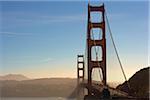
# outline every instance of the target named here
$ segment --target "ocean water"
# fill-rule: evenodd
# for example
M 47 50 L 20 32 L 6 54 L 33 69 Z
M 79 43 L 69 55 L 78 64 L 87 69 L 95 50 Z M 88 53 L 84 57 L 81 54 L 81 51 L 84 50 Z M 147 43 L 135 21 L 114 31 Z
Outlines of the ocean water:
M 74 98 L 75 99 L 71 99 L 60 97 L 29 97 L 31 98 L 25 97 L 7 97 L 5 98 L 0 98 L 0 100 L 77 100 Z

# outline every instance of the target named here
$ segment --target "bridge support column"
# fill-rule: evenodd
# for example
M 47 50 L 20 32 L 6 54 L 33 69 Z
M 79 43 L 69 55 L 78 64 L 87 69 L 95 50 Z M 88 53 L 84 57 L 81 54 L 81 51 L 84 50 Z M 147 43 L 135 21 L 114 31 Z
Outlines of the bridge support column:
M 85 75 L 84 70 L 84 56 L 82 55 L 78 55 L 77 58 L 77 100 L 83 100 L 84 93 L 84 89 L 82 85 L 84 81 L 84 73 Z
M 102 81 L 103 85 L 106 85 L 106 46 L 105 31 L 105 22 L 104 11 L 105 13 L 104 5 L 98 6 L 94 6 L 88 5 L 88 20 L 87 35 L 87 51 L 88 67 L 88 71 L 87 69 L 88 73 L 87 71 L 88 75 L 88 95 L 90 96 L 95 95 L 92 92 L 92 72 L 93 68 L 100 68 L 102 71 L 102 77 L 103 75 Z M 102 57 L 103 58 L 99 61 L 100 60 L 96 61 L 98 60 L 94 61 L 92 59 L 92 48 L 93 46 L 97 46 L 101 47 L 102 51 L 101 53 Z M 92 39 L 92 33 L 91 33 L 93 28 L 99 28 L 101 31 L 102 38 L 100 40 L 96 40 Z M 101 13 L 101 17 L 99 19 L 103 18 L 102 19 L 102 21 L 100 22 L 92 22 L 91 19 L 92 15 L 91 17 L 91 12 L 96 12 Z
M 84 80 L 84 56 L 82 55 L 78 55 L 77 58 L 77 80 L 79 84 L 81 80 L 82 83 Z

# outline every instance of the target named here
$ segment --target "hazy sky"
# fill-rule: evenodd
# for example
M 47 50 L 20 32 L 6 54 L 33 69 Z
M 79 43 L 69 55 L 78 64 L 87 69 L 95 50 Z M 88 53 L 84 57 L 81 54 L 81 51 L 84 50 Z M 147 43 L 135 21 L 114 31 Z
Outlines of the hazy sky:
M 45 77 L 76 77 L 76 58 L 77 54 L 84 54 L 85 48 L 86 39 L 87 23 L 87 9 L 88 1 L 70 1 L 72 2 L 65 1 L 61 1 L 53 2 L 55 1 L 43 2 L 26 2 L 0 2 L 1 7 L 0 20 L 1 26 L 0 33 L 1 39 L 0 37 L 1 65 L 1 74 L 15 73 L 24 75 L 32 78 Z M 117 47 L 122 63 L 128 78 L 134 74 L 138 70 L 144 67 L 148 66 L 148 6 L 148 1 L 144 1 L 120 2 L 116 1 L 112 2 L 105 2 L 105 6 L 113 34 Z M 107 46 L 108 58 L 107 65 L 108 73 L 107 73 L 109 81 L 123 81 L 124 79 L 117 61 L 115 54 L 113 53 L 113 49 L 109 40 L 109 34 L 107 37 L 108 44 Z

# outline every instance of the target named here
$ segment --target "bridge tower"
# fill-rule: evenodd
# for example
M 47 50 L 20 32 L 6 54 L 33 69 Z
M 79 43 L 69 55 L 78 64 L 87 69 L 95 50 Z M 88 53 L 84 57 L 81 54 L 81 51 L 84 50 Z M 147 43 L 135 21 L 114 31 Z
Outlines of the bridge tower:
M 103 77 L 102 81 L 103 85 L 106 85 L 106 45 L 105 30 L 105 18 L 104 14 L 105 10 L 104 8 L 104 4 L 100 6 L 92 6 L 88 4 L 88 20 L 87 35 L 87 57 L 88 71 L 87 69 L 88 73 L 87 71 L 88 75 L 88 95 L 92 95 L 92 72 L 93 68 L 100 68 L 102 72 Z M 93 61 L 92 58 L 92 47 L 95 46 L 101 47 L 102 53 L 101 51 L 102 57 L 103 58 L 99 61 L 100 60 Z M 92 35 L 91 30 L 94 28 L 100 28 L 102 35 L 101 33 L 102 37 L 100 40 L 96 40 L 98 39 L 95 40 L 91 38 L 91 33 Z M 101 15 L 100 20 L 102 17 L 102 21 L 100 22 L 92 22 L 91 19 L 92 15 L 91 17 L 91 12 L 96 12 L 101 13 Z
M 82 55 L 78 55 L 77 58 L 77 77 L 78 85 L 79 83 L 84 81 L 84 56 Z
M 85 73 L 83 72 L 85 72 L 84 65 L 84 56 L 82 55 L 78 55 L 77 58 L 77 100 L 83 100 L 84 96 L 84 89 L 82 85 L 84 81 L 84 77 Z

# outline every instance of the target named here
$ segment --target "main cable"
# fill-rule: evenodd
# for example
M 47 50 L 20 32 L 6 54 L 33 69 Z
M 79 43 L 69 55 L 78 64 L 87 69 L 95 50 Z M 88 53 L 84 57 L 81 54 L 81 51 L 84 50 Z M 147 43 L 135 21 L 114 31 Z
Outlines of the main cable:
M 127 80 L 127 76 L 126 78 L 125 72 L 122 65 L 120 58 L 118 53 L 117 48 L 114 41 L 112 33 L 108 19 L 106 12 L 105 10 L 105 15 L 106 21 L 110 35 L 112 41 L 115 51 L 115 52 L 117 56 L 118 62 L 119 60 L 119 64 L 121 68 L 121 70 L 122 72 L 126 82 L 127 82 L 128 87 L 130 90 L 130 86 L 128 81 Z

